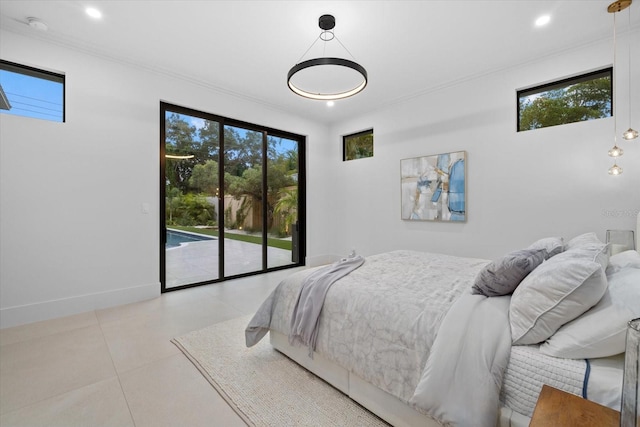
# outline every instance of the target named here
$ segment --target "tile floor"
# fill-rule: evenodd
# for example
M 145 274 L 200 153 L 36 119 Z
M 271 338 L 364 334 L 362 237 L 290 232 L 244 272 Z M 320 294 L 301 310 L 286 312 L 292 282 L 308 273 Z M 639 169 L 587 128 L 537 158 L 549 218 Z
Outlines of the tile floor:
M 187 359 L 169 340 L 174 337 L 223 321 L 254 312 L 282 278 L 300 269 L 291 269 L 277 272 L 167 293 L 151 300 L 0 330 L 0 427 L 27 426 L 31 427 L 118 426 L 155 427 L 168 426 L 241 426 L 245 425 Z

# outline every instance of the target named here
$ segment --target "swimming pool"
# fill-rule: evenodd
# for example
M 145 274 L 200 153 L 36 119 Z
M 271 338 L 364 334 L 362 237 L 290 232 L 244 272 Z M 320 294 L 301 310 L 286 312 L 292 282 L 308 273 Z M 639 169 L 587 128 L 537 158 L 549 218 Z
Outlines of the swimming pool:
M 167 249 L 177 247 L 184 243 L 187 243 L 199 241 L 216 240 L 216 238 L 203 235 L 185 232 L 175 230 L 167 229 L 166 232 L 166 243 L 165 248 Z

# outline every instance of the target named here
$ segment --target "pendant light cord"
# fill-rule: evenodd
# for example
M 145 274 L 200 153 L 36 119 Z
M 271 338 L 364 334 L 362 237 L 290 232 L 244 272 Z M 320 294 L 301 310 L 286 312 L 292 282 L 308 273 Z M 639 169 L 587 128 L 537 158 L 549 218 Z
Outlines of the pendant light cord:
M 628 42 L 628 69 L 629 91 L 629 106 L 628 110 L 629 118 L 629 125 L 631 129 L 631 103 L 632 105 L 631 99 L 632 93 L 631 86 L 632 82 L 631 67 L 631 45 L 632 41 L 631 32 L 631 10 L 629 6 L 628 15 L 628 36 L 627 34 Z
M 303 54 L 299 59 L 296 64 L 299 64 L 305 56 L 321 38 L 321 36 L 318 36 L 311 45 Z M 353 55 L 339 39 L 334 32 L 334 37 L 342 47 L 351 57 L 355 62 L 355 58 Z M 326 43 L 328 43 L 328 41 L 323 40 L 324 44 L 323 49 L 323 56 L 325 56 L 326 52 Z
M 614 11 L 613 15 L 614 19 L 613 40 L 613 94 L 612 93 L 614 101 L 613 104 L 614 109 L 613 113 L 614 119 L 614 146 L 617 146 L 617 83 L 617 78 L 616 55 L 617 48 L 616 37 L 616 13 L 619 13 Z
M 336 35 L 335 38 L 339 43 L 351 57 L 354 61 L 356 60 L 355 58 L 347 48 L 342 43 Z
M 309 52 L 320 38 L 320 36 L 318 36 L 311 45 L 303 54 L 299 59 L 296 64 L 299 64 L 307 53 Z

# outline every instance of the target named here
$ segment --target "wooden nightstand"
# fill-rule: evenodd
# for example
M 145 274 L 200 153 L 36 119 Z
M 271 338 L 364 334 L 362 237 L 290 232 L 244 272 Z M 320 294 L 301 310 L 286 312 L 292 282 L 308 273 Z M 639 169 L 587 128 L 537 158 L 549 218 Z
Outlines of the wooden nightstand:
M 529 427 L 618 427 L 620 422 L 620 416 L 619 412 L 596 403 L 546 385 L 544 385 L 538 398 Z

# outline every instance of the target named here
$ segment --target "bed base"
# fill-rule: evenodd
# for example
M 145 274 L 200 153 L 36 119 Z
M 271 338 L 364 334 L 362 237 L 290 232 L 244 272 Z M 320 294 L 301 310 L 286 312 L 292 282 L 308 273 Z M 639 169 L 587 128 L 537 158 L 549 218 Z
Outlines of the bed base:
M 352 399 L 393 426 L 398 427 L 438 427 L 442 425 L 426 415 L 420 413 L 397 398 L 365 381 L 342 367 L 328 360 L 318 353 L 314 353 L 313 359 L 308 356 L 307 347 L 296 347 L 289 344 L 287 336 L 276 331 L 270 330 L 270 344 L 277 350 L 347 395 Z M 527 427 L 531 419 L 502 406 L 497 427 Z

